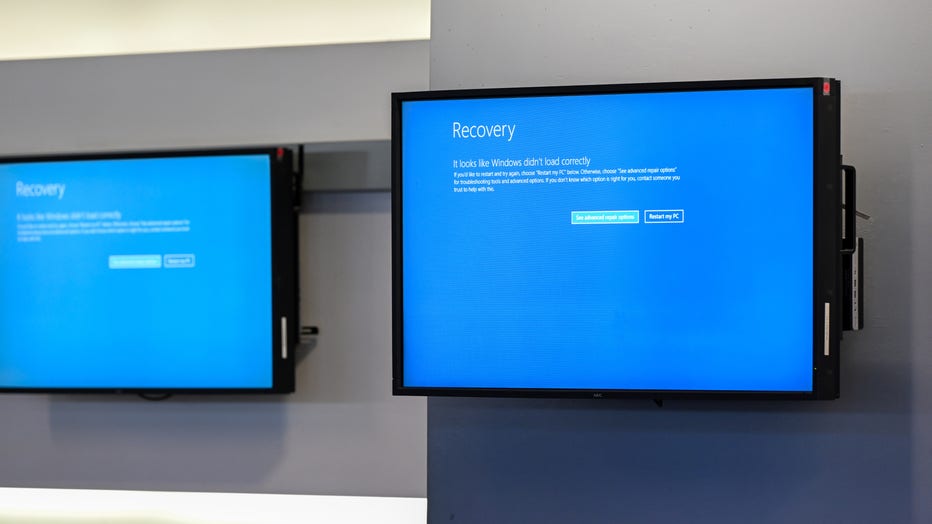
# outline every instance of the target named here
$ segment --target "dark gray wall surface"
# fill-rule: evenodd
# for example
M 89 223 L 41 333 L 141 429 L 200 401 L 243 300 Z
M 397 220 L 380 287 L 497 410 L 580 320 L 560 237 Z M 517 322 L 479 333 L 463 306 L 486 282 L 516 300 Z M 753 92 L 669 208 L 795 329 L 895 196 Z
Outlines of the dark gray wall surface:
M 813 403 L 669 401 L 662 410 L 645 401 L 572 401 L 433 398 L 428 402 L 429 506 L 430 522 L 932 522 L 932 275 L 932 77 L 929 56 L 932 51 L 932 5 L 925 1 L 785 2 L 644 2 L 481 0 L 467 3 L 432 2 L 431 89 L 834 75 L 843 81 L 843 150 L 846 162 L 859 167 L 859 208 L 874 218 L 858 224 L 866 240 L 867 330 L 843 340 L 842 399 L 833 402 Z
M 0 395 L 0 486 L 260 492 L 331 495 L 426 496 L 426 403 L 423 399 L 391 397 L 390 195 L 383 193 L 309 193 L 300 220 L 302 322 L 322 329 L 316 345 L 298 364 L 297 392 L 291 396 L 212 398 L 182 396 L 162 402 L 104 396 Z M 409 42 L 30 61 L 0 63 L 0 155 L 311 142 L 386 141 L 390 133 L 389 91 L 425 89 L 428 75 L 428 44 Z

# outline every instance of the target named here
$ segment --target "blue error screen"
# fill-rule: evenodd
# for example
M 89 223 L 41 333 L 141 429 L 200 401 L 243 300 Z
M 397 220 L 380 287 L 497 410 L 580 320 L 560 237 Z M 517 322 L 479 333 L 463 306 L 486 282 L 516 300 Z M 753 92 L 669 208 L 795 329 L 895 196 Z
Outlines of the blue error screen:
M 806 392 L 812 390 L 813 329 L 813 89 L 785 88 L 403 101 L 401 106 L 403 386 L 413 387 Z
M 0 166 L 0 388 L 266 388 L 272 385 L 270 162 L 268 155 L 240 155 L 9 163 Z

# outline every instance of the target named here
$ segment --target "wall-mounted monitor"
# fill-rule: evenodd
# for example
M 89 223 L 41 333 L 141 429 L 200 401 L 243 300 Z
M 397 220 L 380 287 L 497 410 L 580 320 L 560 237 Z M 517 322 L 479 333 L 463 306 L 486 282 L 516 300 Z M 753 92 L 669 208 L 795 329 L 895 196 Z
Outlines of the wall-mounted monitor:
M 614 396 L 675 397 L 837 398 L 838 394 L 838 345 L 841 332 L 839 81 L 826 78 L 783 79 L 393 93 L 393 388 L 398 395 L 610 397 Z
M 0 390 L 8 392 L 282 393 L 294 391 L 294 348 L 297 330 L 296 177 L 292 151 L 282 148 L 16 158 L 0 158 Z

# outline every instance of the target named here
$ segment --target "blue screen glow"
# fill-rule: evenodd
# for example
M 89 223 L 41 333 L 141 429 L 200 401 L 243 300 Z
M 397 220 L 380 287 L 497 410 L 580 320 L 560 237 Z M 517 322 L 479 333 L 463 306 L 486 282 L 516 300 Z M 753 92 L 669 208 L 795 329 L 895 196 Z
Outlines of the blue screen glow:
M 732 391 L 812 391 L 813 332 L 813 93 L 811 88 L 764 89 L 443 100 L 411 100 L 402 102 L 403 386 L 414 387 Z
M 0 164 L 0 388 L 269 388 L 272 384 L 270 161 L 266 154 L 164 158 L 92 160 Z

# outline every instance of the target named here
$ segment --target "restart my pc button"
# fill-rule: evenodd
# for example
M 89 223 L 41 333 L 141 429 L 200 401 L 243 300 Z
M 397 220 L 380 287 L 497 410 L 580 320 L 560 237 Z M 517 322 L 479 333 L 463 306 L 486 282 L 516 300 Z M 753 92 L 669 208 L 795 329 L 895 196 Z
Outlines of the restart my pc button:
M 675 209 L 671 210 L 644 210 L 644 221 L 646 224 L 653 223 L 683 223 L 685 219 L 685 214 L 683 209 Z
M 164 268 L 191 268 L 195 267 L 195 254 L 166 254 L 164 257 Z

